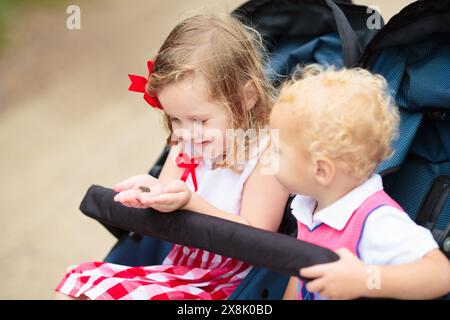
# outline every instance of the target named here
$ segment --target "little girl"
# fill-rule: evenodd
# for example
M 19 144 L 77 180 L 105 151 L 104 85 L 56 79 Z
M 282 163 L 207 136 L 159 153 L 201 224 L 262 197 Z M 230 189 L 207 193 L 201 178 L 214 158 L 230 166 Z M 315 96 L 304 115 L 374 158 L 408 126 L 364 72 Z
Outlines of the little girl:
M 373 172 L 380 161 L 391 154 L 390 143 L 397 130 L 398 114 L 386 93 L 386 81 L 380 76 L 375 76 L 362 69 L 336 71 L 332 69 L 324 70 L 317 65 L 305 68 L 303 79 L 291 83 L 283 89 L 271 115 L 271 126 L 279 129 L 279 141 L 273 140 L 273 144 L 279 156 L 279 170 L 276 174 L 277 179 L 288 189 L 297 195 L 291 203 L 291 209 L 298 222 L 298 239 L 336 250 L 340 258 L 337 262 L 314 266 L 300 270 L 300 275 L 312 280 L 306 283 L 295 277 L 291 278 L 285 295 L 285 299 L 318 299 L 322 298 L 347 299 L 362 297 L 385 297 L 411 299 L 418 299 L 440 297 L 450 291 L 450 265 L 447 259 L 439 250 L 429 230 L 415 224 L 396 202 L 384 192 L 381 177 Z
M 175 27 L 163 44 L 154 60 L 148 63 L 150 73 L 148 78 L 129 75 L 132 82 L 130 90 L 144 93 L 144 98 L 151 106 L 163 110 L 170 133 L 168 142 L 172 147 L 158 180 L 146 174 L 135 176 L 115 186 L 116 200 L 127 206 L 139 208 L 153 208 L 162 212 L 168 212 L 182 208 L 273 231 L 278 229 L 288 195 L 274 177 L 265 173 L 261 158 L 269 153 L 270 136 L 267 130 L 273 91 L 263 72 L 262 63 L 259 56 L 260 42 L 253 32 L 231 17 L 223 18 L 199 15 L 185 20 Z M 101 262 L 82 263 L 69 271 L 56 289 L 59 293 L 78 299 L 227 299 L 251 269 L 250 264 L 187 246 L 174 245 L 162 265 L 154 266 L 131 267 Z

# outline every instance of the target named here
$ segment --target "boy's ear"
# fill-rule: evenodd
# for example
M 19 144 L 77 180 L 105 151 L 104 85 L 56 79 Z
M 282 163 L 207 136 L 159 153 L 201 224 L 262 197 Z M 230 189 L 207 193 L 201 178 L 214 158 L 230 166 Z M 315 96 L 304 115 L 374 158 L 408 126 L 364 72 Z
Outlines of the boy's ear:
M 244 89 L 244 96 L 246 109 L 249 110 L 255 106 L 258 100 L 258 92 L 255 84 L 253 80 L 250 80 L 245 84 Z
M 326 158 L 320 158 L 315 161 L 315 175 L 317 180 L 322 186 L 326 187 L 330 185 L 334 179 L 336 174 L 336 168 L 334 164 L 330 159 Z

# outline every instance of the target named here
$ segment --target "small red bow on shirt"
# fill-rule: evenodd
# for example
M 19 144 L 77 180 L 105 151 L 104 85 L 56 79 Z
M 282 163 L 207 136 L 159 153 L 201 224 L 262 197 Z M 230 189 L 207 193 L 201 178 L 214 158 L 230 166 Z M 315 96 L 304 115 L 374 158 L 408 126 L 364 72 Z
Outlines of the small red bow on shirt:
M 148 82 L 148 79 L 152 73 L 154 63 L 150 59 L 147 63 L 149 73 L 148 78 L 147 78 L 140 76 L 128 74 L 129 77 L 131 81 L 130 88 L 129 86 L 128 90 L 136 92 L 144 93 L 144 98 L 147 102 L 149 104 L 154 108 L 163 109 L 163 108 L 156 94 L 149 95 L 146 90 L 146 86 Z
M 188 177 L 190 173 L 192 178 L 192 179 L 195 190 L 196 192 L 198 188 L 196 176 L 195 169 L 200 163 L 200 157 L 194 157 L 190 158 L 187 154 L 183 153 L 179 153 L 179 154 L 176 159 L 176 163 L 179 168 L 185 168 L 185 170 L 181 178 L 182 181 L 186 182 L 186 181 Z

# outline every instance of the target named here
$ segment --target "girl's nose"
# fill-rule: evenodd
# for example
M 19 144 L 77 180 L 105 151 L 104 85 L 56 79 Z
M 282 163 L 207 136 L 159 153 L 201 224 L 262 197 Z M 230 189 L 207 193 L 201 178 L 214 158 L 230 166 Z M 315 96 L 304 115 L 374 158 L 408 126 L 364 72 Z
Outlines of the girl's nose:
M 200 143 L 202 142 L 203 130 L 202 123 L 199 121 L 194 121 L 190 132 L 191 136 L 191 141 L 194 143 Z
M 194 143 L 198 143 L 202 142 L 202 132 L 200 131 L 194 130 L 192 133 L 192 140 Z
M 200 142 L 202 142 L 202 130 L 201 126 L 200 128 L 196 125 L 192 126 L 190 127 L 192 128 L 177 128 L 174 132 L 175 135 L 181 138 L 185 141 L 189 141 L 193 143 Z

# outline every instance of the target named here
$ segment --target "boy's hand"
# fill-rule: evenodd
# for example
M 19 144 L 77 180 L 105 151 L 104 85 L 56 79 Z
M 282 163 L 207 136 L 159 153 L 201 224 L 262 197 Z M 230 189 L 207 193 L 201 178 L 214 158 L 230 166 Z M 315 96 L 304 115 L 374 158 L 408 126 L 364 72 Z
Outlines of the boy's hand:
M 338 261 L 330 263 L 317 265 L 306 268 L 300 269 L 300 275 L 307 278 L 314 279 L 309 281 L 306 285 L 306 289 L 310 292 L 317 292 L 323 297 L 329 299 L 354 299 L 365 295 L 368 289 L 367 282 L 368 278 L 367 266 L 346 248 L 335 250 L 340 258 Z

